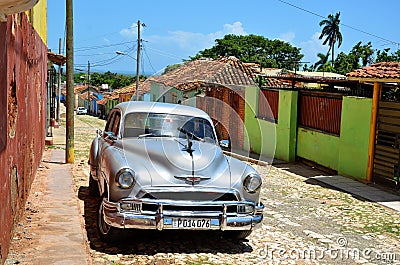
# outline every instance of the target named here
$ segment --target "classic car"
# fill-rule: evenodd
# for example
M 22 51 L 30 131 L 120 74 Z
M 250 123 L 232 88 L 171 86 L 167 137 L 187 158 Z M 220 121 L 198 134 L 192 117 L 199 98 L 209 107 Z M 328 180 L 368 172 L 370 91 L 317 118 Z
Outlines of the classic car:
M 78 115 L 83 114 L 87 114 L 87 109 L 84 107 L 78 107 L 76 111 L 77 116 Z
M 163 230 L 168 229 L 217 230 L 230 237 L 240 239 L 247 237 L 262 220 L 264 207 L 259 198 L 262 180 L 256 170 L 248 164 L 224 154 L 219 145 L 211 118 L 202 110 L 192 107 L 175 104 L 131 101 L 118 104 L 110 113 L 104 131 L 97 130 L 97 135 L 91 145 L 89 163 L 90 167 L 89 190 L 91 195 L 101 197 L 97 213 L 97 228 L 103 241 L 113 241 L 118 239 L 118 233 L 125 228 Z

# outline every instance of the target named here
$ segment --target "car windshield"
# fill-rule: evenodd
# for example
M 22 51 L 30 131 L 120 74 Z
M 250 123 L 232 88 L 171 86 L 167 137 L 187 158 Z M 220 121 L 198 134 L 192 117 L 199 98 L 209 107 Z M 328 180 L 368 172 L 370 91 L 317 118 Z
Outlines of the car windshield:
M 185 138 L 189 137 L 193 140 L 205 140 L 215 142 L 215 138 L 212 126 L 209 121 L 203 118 L 190 116 L 169 114 L 149 113 L 130 113 L 125 116 L 122 133 L 124 138 L 129 137 L 170 137 Z

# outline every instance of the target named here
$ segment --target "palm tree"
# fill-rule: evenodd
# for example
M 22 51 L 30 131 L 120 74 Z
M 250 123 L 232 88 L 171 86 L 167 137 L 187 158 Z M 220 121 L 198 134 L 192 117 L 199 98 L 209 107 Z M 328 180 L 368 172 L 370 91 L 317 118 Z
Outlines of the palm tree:
M 342 35 L 339 28 L 340 22 L 340 12 L 337 12 L 334 17 L 332 14 L 328 15 L 328 19 L 323 19 L 325 20 L 320 21 L 319 25 L 325 27 L 323 27 L 321 35 L 320 34 L 319 39 L 326 37 L 323 43 L 323 45 L 329 44 L 329 49 L 328 54 L 331 50 L 332 52 L 332 64 L 333 66 L 334 56 L 334 46 L 337 41 L 338 41 L 338 49 L 341 45 L 342 41 Z
M 329 53 L 325 55 L 326 54 L 318 53 L 317 56 L 319 57 L 319 61 L 317 61 L 314 65 L 315 70 L 318 71 L 324 67 L 327 62 L 329 57 Z

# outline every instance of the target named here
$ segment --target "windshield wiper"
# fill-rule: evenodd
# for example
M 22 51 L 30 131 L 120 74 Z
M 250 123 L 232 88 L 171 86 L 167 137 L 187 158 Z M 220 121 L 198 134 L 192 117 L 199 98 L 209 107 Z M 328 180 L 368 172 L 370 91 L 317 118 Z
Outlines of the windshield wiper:
M 146 133 L 148 134 L 143 134 L 138 136 L 138 138 L 153 137 L 173 137 L 175 136 L 164 134 L 165 135 L 161 135 L 150 133 Z
M 193 138 L 199 141 L 205 142 L 204 141 L 204 139 L 198 136 L 191 132 L 189 132 L 183 128 L 179 127 L 177 129 L 184 134 L 191 137 L 193 140 Z

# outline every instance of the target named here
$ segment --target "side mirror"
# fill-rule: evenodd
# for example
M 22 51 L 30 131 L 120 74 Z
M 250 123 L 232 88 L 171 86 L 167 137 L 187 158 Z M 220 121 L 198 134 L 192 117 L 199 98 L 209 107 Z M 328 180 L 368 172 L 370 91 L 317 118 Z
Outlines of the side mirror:
M 104 131 L 103 136 L 106 140 L 114 141 L 118 139 L 117 138 L 116 135 L 112 132 L 105 132 Z
M 221 148 L 223 148 L 228 149 L 230 145 L 230 141 L 228 140 L 222 140 L 218 142 L 220 143 L 219 144 Z

